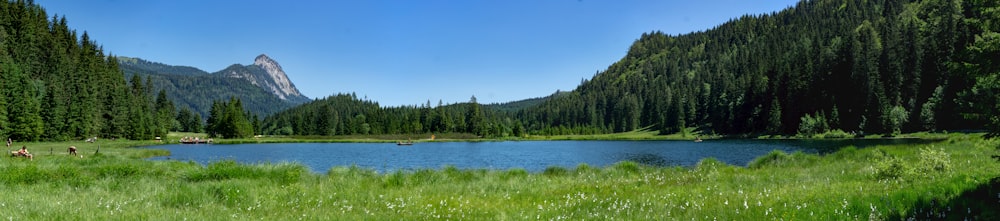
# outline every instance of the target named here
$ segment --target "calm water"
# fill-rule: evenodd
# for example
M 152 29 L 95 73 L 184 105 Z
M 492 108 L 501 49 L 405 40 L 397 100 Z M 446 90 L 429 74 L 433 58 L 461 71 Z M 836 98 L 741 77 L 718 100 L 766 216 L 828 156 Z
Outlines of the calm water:
M 148 148 L 165 149 L 171 151 L 172 156 L 154 158 L 154 160 L 173 159 L 185 161 L 189 160 L 204 164 L 209 162 L 230 159 L 246 163 L 277 162 L 297 162 L 305 165 L 315 172 L 324 172 L 333 167 L 355 165 L 380 171 L 389 171 L 428 168 L 436 169 L 448 165 L 469 169 L 504 169 L 521 168 L 537 173 L 552 165 L 571 168 L 583 163 L 593 166 L 603 167 L 625 160 L 660 166 L 692 166 L 704 158 L 713 157 L 728 164 L 744 166 L 753 159 L 774 150 L 782 150 L 788 152 L 801 151 L 809 153 L 827 153 L 848 145 L 861 147 L 879 144 L 921 141 L 908 140 L 789 141 L 761 140 L 710 140 L 702 142 L 680 141 L 518 141 L 496 142 L 448 142 L 418 143 L 411 146 L 398 146 L 394 143 L 305 143 L 212 145 L 206 144 L 188 145 L 180 144 L 153 146 Z

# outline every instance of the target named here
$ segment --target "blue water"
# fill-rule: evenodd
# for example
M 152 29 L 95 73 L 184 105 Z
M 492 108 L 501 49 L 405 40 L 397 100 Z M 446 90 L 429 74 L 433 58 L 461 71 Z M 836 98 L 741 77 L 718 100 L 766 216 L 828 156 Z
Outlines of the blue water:
M 751 140 L 708 140 L 703 142 L 681 141 L 517 141 L 495 142 L 443 142 L 417 143 L 411 146 L 398 146 L 394 143 L 293 143 L 271 144 L 202 144 L 190 145 L 180 144 L 152 146 L 147 148 L 165 149 L 171 151 L 171 156 L 152 158 L 158 160 L 168 159 L 197 162 L 203 164 L 216 161 L 230 159 L 245 163 L 284 162 L 297 162 L 305 165 L 315 172 L 323 173 L 333 167 L 354 165 L 383 172 L 426 168 L 437 169 L 449 165 L 465 169 L 505 169 L 520 168 L 533 172 L 539 172 L 550 166 L 572 168 L 584 163 L 591 166 L 604 167 L 622 161 L 628 160 L 650 165 L 663 166 L 692 166 L 702 159 L 711 157 L 732 165 L 744 166 L 753 159 L 774 150 L 781 150 L 787 152 L 825 153 L 850 145 L 862 147 L 875 144 L 905 142 L 897 140 L 797 141 Z

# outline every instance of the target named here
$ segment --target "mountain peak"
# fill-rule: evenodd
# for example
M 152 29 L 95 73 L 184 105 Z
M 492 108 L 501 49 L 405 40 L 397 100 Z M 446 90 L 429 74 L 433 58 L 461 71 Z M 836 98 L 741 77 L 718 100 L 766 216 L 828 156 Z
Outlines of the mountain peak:
M 259 54 L 255 59 L 254 65 L 260 65 L 268 63 L 272 63 L 277 64 L 277 62 L 272 59 L 265 54 Z
M 290 80 L 278 62 L 269 57 L 265 54 L 261 54 L 255 58 L 254 64 L 242 68 L 238 65 L 234 68 L 228 68 L 222 71 L 227 76 L 237 78 L 245 79 L 249 81 L 253 84 L 265 89 L 283 100 L 309 100 L 305 96 L 301 94 Z

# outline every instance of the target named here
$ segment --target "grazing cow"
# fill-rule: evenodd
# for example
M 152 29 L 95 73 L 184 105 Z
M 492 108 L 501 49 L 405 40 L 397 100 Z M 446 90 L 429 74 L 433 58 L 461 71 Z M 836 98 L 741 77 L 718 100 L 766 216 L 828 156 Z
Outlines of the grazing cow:
M 77 148 L 74 146 L 69 146 L 68 151 L 70 155 L 78 155 L 77 152 Z

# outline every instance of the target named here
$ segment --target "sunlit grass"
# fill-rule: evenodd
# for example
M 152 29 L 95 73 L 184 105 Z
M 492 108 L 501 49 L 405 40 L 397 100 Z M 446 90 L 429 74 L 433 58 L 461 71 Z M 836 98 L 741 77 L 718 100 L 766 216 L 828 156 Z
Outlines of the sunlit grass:
M 951 135 L 949 140 L 940 143 L 850 148 L 822 156 L 808 154 L 773 152 L 754 161 L 750 166 L 725 164 L 713 159 L 705 159 L 693 167 L 652 167 L 630 162 L 622 162 L 603 168 L 582 165 L 572 168 L 549 167 L 542 172 L 530 173 L 522 169 L 498 170 L 443 168 L 379 173 L 371 169 L 355 167 L 335 167 L 323 174 L 312 174 L 298 164 L 247 165 L 223 160 L 204 166 L 190 162 L 142 160 L 143 156 L 156 155 L 148 149 L 124 148 L 131 145 L 147 144 L 153 141 L 99 141 L 101 152 L 94 156 L 95 146 L 80 145 L 84 159 L 59 152 L 48 155 L 39 149 L 63 147 L 68 143 L 27 144 L 38 155 L 33 162 L 22 158 L 5 158 L 0 165 L 0 207 L 4 218 L 16 220 L 141 220 L 156 219 L 179 220 L 227 220 L 238 219 L 289 220 L 293 219 L 316 220 L 425 220 L 429 219 L 478 220 L 789 220 L 897 219 L 904 217 L 957 216 L 986 213 L 982 206 L 969 208 L 969 213 L 946 212 L 960 210 L 943 206 L 964 192 L 986 184 L 991 178 L 1000 176 L 1000 164 L 990 158 L 999 142 L 963 135 Z M 898 159 L 899 171 L 886 169 L 887 159 Z M 938 210 L 926 207 L 927 202 L 937 202 Z

